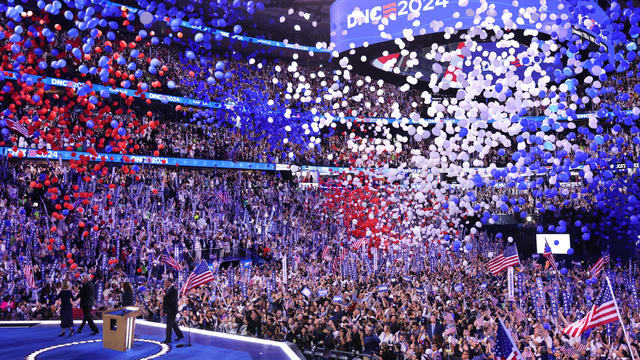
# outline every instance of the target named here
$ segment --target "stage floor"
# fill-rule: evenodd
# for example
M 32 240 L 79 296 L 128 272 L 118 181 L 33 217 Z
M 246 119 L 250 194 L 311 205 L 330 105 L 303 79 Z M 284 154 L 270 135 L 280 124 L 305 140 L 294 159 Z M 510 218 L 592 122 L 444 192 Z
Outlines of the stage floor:
M 175 360 L 194 359 L 236 360 L 301 359 L 287 344 L 283 343 L 201 330 L 192 330 L 191 335 L 192 346 L 179 348 L 177 344 L 187 344 L 187 328 L 182 328 L 185 338 L 168 346 L 161 343 L 164 338 L 165 325 L 137 319 L 134 345 L 128 352 L 121 352 L 103 348 L 102 344 L 102 322 L 96 321 L 101 333 L 94 336 L 90 336 L 90 330 L 86 325 L 83 333 L 58 337 L 60 330 L 59 321 L 32 321 L 0 322 L 0 359 L 18 359 L 39 360 L 62 359 L 68 360 L 137 359 L 171 359 Z M 76 330 L 80 322 L 76 321 Z

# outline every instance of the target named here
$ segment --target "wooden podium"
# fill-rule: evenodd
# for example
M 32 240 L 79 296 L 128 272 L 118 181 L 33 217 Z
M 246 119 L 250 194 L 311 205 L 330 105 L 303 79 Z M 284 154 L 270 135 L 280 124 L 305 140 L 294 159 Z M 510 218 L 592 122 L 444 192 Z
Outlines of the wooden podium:
M 103 312 L 103 347 L 119 351 L 125 351 L 131 348 L 133 344 L 135 331 L 135 319 L 141 312 L 138 307 L 129 306 L 112 310 L 108 312 Z

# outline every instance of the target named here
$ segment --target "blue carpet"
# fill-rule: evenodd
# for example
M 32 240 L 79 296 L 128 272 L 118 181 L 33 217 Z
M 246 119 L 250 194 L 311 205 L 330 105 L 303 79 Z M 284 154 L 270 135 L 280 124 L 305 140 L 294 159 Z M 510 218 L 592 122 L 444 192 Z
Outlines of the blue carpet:
M 53 324 L 42 324 L 32 327 L 0 327 L 0 359 L 22 359 L 38 350 L 65 344 L 69 345 L 48 350 L 38 355 L 35 360 L 44 360 L 63 359 L 67 360 L 140 359 L 153 355 L 163 349 L 159 345 L 137 340 L 129 351 L 121 352 L 103 348 L 102 343 L 102 334 L 91 336 L 89 329 L 85 328 L 83 333 L 72 336 L 57 337 L 61 328 Z M 169 352 L 158 358 L 179 360 L 192 359 L 239 360 L 288 359 L 283 350 L 277 346 L 258 344 L 234 339 L 230 339 L 209 335 L 193 333 L 191 337 L 192 347 L 176 348 L 177 343 L 186 343 L 186 338 L 178 342 L 174 342 Z M 136 339 L 146 339 L 158 341 L 162 341 L 164 329 L 142 325 L 136 325 Z M 72 344 L 72 342 L 93 341 L 85 343 Z

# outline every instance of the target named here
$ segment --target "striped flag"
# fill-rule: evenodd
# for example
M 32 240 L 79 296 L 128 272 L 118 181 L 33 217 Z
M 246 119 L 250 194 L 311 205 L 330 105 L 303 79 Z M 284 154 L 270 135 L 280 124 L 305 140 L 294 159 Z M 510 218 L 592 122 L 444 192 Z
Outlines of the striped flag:
M 524 360 L 522 355 L 516 346 L 516 345 L 509 332 L 503 323 L 501 319 L 499 319 L 499 323 L 495 348 L 493 349 L 494 355 L 494 360 L 511 360 L 513 359 Z
M 181 291 L 182 295 L 192 289 L 207 283 L 213 281 L 214 277 L 207 263 L 203 260 L 194 270 L 189 276 L 182 287 Z
M 572 357 L 577 356 L 579 355 L 574 348 L 567 344 L 562 349 L 561 347 L 561 351 L 566 355 L 564 356 Z
M 25 137 L 30 138 L 29 132 L 27 128 L 22 125 L 18 122 L 14 121 L 10 119 L 5 119 L 8 128 L 14 131 L 19 133 Z
M 165 249 L 165 251 L 159 258 L 160 262 L 169 266 L 179 271 L 182 271 L 183 267 L 173 258 L 168 254 Z
M 515 244 L 511 246 L 506 248 L 504 252 L 490 260 L 486 265 L 487 269 L 494 275 L 495 275 L 508 268 L 520 264 L 520 262 L 516 246 Z
M 456 334 L 457 333 L 456 326 L 453 324 L 449 324 L 446 328 L 443 333 L 443 337 L 445 337 Z
M 555 270 L 556 274 L 559 274 L 559 272 L 557 264 L 554 258 L 549 245 L 545 238 L 545 247 L 543 255 L 547 260 L 553 268 Z
M 36 285 L 34 275 L 34 271 L 33 266 L 31 260 L 31 256 L 30 252 L 27 252 L 26 258 L 24 266 L 23 271 L 26 281 L 28 287 L 34 289 L 36 288 Z
M 590 278 L 596 278 L 600 273 L 603 270 L 604 266 L 608 264 L 610 260 L 610 255 L 608 251 L 590 268 L 589 273 Z
M 524 312 L 519 307 L 515 307 L 514 312 L 515 317 L 518 322 L 526 321 L 527 319 L 527 318 Z
M 563 329 L 562 333 L 575 337 L 579 336 L 588 330 L 593 328 L 613 322 L 619 319 L 617 308 L 611 288 L 607 285 L 601 293 L 599 299 L 592 307 L 585 317 L 571 324 Z
M 327 246 L 325 246 L 322 252 L 321 258 L 326 261 L 331 261 L 332 257 L 330 253 L 330 248 L 327 244 Z
M 353 252 L 357 251 L 361 246 L 363 246 L 366 240 L 364 237 L 362 237 L 356 241 L 350 246 Z
M 577 350 L 580 354 L 581 353 L 587 350 L 587 346 L 581 342 L 578 342 L 575 346 L 576 352 Z
M 227 193 L 219 190 L 214 190 L 214 194 L 219 198 L 221 202 L 225 204 L 229 204 L 229 197 Z
M 340 257 L 340 261 L 344 261 L 346 258 L 348 254 L 348 251 L 346 247 L 341 247 Z
M 478 317 L 474 322 L 474 326 L 478 327 L 483 327 L 485 323 L 483 317 Z

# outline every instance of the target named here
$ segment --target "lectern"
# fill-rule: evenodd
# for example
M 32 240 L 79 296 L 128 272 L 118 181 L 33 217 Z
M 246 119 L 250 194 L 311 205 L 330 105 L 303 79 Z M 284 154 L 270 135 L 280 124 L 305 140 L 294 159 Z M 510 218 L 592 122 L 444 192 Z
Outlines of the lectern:
M 129 307 L 118 308 L 108 312 L 103 313 L 103 347 L 119 351 L 125 351 L 131 348 L 133 344 L 135 331 L 135 319 L 141 312 L 138 307 L 129 306 Z

